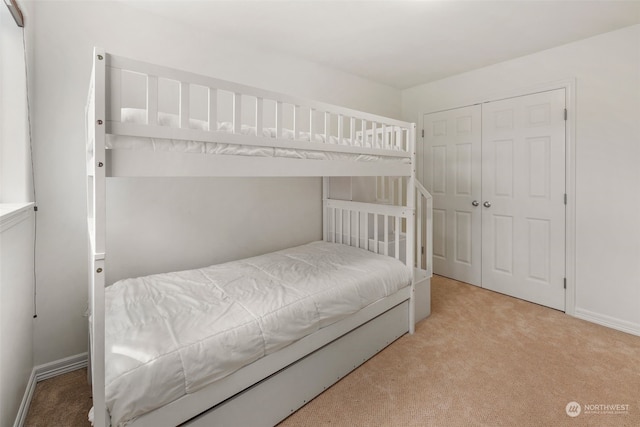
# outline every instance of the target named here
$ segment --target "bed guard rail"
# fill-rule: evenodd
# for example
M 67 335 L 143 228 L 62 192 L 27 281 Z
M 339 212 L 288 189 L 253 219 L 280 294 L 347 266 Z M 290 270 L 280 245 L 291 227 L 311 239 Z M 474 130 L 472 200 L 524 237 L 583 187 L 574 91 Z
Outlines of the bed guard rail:
M 430 278 L 433 272 L 432 250 L 433 228 L 433 201 L 432 196 L 424 186 L 417 180 L 414 180 L 416 193 L 416 268 L 424 273 L 426 278 Z
M 329 104 L 299 98 L 218 79 L 120 57 L 105 53 L 106 71 L 106 133 L 143 137 L 212 141 L 213 135 L 225 135 L 224 142 L 243 144 L 246 139 L 257 145 L 281 146 L 288 149 L 294 141 L 302 143 L 302 148 L 324 151 L 341 151 L 409 157 L 414 149 L 411 137 L 412 124 L 397 120 Z

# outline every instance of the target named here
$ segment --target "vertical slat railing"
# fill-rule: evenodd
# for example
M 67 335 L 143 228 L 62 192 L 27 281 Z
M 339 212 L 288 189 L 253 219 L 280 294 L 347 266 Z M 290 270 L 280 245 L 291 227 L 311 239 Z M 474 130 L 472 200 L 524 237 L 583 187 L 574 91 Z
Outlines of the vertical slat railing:
M 322 220 L 323 238 L 326 242 L 330 241 L 329 236 L 329 222 L 330 214 L 329 216 L 330 207 L 326 206 L 327 201 L 329 193 L 329 178 L 323 176 L 322 181 L 322 195 L 323 205 Z M 257 126 L 255 131 L 259 132 L 259 127 Z M 261 136 L 261 133 L 257 134 Z M 258 117 L 258 115 L 255 116 Z
M 328 143 L 327 144 L 331 142 L 331 132 L 330 128 L 331 124 L 331 116 L 329 112 L 325 112 L 324 115 L 324 129 L 325 143 Z
M 338 222 L 336 227 L 337 229 L 336 231 L 337 233 L 339 228 L 339 241 L 336 243 L 343 243 L 343 210 L 341 209 L 336 209 L 337 213 Z
M 364 249 L 369 250 L 370 250 L 369 241 L 369 213 L 365 213 L 364 226 Z
M 344 122 L 344 118 L 342 114 L 339 114 L 338 117 L 338 144 L 342 144 L 343 140 L 343 135 L 344 127 L 343 129 Z
M 394 238 L 395 246 L 395 250 L 394 254 L 396 259 L 400 260 L 400 237 L 401 223 L 401 219 L 398 215 L 395 218 L 395 234 Z
M 378 142 L 376 137 L 377 127 L 377 123 L 375 122 L 371 122 L 372 126 L 370 134 L 371 134 L 371 147 L 374 148 L 379 148 L 378 146 Z
M 185 129 L 189 129 L 190 105 L 190 84 L 181 81 L 180 86 L 180 93 L 179 118 L 180 128 Z
M 351 232 L 351 213 L 354 212 L 350 209 L 347 209 L 347 245 L 351 246 L 352 245 Z
M 264 121 L 264 117 L 263 98 L 257 96 L 256 101 L 256 136 L 260 137 L 263 135 Z
M 423 199 L 418 189 L 416 189 L 417 193 L 416 204 L 416 243 L 415 247 L 416 261 L 416 267 L 420 269 L 422 266 L 422 237 L 423 239 L 422 230 L 422 211 Z
M 315 110 L 314 108 L 310 108 L 309 123 L 309 128 L 310 142 L 315 142 L 316 125 Z
M 379 242 L 378 244 L 379 236 L 379 218 L 378 220 L 379 215 L 378 214 L 374 214 L 374 234 L 373 239 L 374 247 L 374 251 L 376 254 L 379 253 Z
M 388 256 L 388 252 L 389 246 L 388 247 L 389 229 L 389 217 L 388 215 L 384 215 L 384 255 Z
M 277 101 L 276 104 L 276 138 L 280 138 L 282 137 L 282 133 L 283 111 L 283 104 L 281 101 Z
M 146 98 L 147 123 L 148 125 L 153 126 L 157 125 L 158 121 L 158 76 L 147 75 L 147 100 Z
M 217 131 L 218 127 L 217 122 L 218 122 L 217 109 L 217 101 L 218 103 L 217 95 L 218 93 L 216 88 L 208 88 L 208 125 L 210 131 Z
M 359 248 L 361 247 L 360 241 L 361 237 L 361 213 L 360 211 L 356 211 L 356 247 Z
M 417 231 L 418 241 L 416 251 L 417 254 L 421 254 L 423 244 L 425 248 L 425 261 L 422 263 L 422 256 L 416 264 L 420 270 L 424 270 L 431 275 L 433 271 L 432 257 L 433 219 L 433 200 L 431 195 L 421 183 L 416 181 L 415 184 L 415 191 L 417 192 L 418 204 L 417 226 L 418 232 Z M 423 215 L 425 227 L 423 232 L 422 228 Z M 424 211 L 421 209 L 424 202 Z M 424 235 L 424 242 L 422 239 Z
M 356 139 L 355 141 L 356 135 L 355 128 L 356 124 L 356 120 L 355 117 L 351 117 L 350 120 L 350 135 L 349 137 L 350 141 L 350 145 L 353 146 L 355 145 Z
M 300 111 L 300 107 L 299 105 L 295 105 L 293 111 L 293 125 L 294 139 L 299 141 L 300 137 L 300 127 L 298 122 L 299 122 Z
M 383 122 L 381 126 L 382 138 L 381 137 L 382 141 L 383 147 L 385 149 L 389 149 L 389 139 L 387 133 L 387 127 Z
M 362 119 L 361 122 L 361 136 L 362 140 L 360 141 L 362 145 L 362 146 L 366 146 L 367 138 L 367 121 L 364 119 Z
M 109 97 L 106 104 L 110 106 L 107 119 L 108 120 L 119 122 L 122 120 L 121 115 L 121 96 L 122 90 L 121 86 L 122 70 L 115 68 L 109 68 L 110 79 L 109 77 L 106 82 L 107 86 L 105 95 Z
M 233 98 L 233 114 L 232 118 L 233 124 L 233 133 L 237 134 L 241 134 L 242 120 L 242 97 L 241 93 L 235 92 Z

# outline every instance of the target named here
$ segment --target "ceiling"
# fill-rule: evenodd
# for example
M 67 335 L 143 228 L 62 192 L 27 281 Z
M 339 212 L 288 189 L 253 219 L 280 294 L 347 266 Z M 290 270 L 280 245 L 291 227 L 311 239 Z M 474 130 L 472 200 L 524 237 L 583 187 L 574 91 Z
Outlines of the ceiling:
M 532 53 L 634 24 L 640 23 L 640 1 L 592 1 L 570 0 L 557 1 L 479 0 L 471 1 L 449 0 L 415 1 L 299 1 L 189 1 L 152 1 L 126 0 L 127 4 L 227 39 L 233 39 L 262 48 L 309 60 L 390 86 L 402 89 Z

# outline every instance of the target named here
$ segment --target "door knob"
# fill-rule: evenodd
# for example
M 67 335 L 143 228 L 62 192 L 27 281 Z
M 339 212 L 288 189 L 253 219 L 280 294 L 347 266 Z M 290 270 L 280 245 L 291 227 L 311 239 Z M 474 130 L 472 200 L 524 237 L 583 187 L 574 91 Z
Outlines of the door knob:
M 479 206 L 479 202 L 477 200 L 473 200 L 475 201 L 472 201 L 472 206 L 476 207 Z
M 491 207 L 491 203 L 489 201 L 485 201 L 483 204 L 483 206 L 487 208 Z

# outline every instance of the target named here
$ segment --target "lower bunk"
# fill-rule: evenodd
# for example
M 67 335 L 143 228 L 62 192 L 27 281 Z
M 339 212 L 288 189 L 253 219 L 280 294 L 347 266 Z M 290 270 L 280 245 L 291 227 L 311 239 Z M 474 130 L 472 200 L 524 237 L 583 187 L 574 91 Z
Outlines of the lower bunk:
M 235 425 L 267 426 L 276 424 L 410 329 L 413 270 L 397 259 L 338 243 L 316 242 L 303 246 L 201 269 L 124 280 L 106 288 L 106 327 L 106 401 L 113 426 Z

